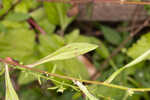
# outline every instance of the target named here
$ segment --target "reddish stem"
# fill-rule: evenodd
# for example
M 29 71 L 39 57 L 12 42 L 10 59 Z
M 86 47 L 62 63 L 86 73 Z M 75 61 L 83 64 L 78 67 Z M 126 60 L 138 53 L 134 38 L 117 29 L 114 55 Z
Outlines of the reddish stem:
M 126 1 L 116 0 L 69 0 L 71 1 L 65 0 L 39 0 L 37 1 L 41 1 L 45 2 L 43 1 L 50 2 L 57 2 L 70 3 L 76 3 L 81 4 L 90 3 L 91 1 L 95 3 L 105 3 L 118 4 L 122 4 L 135 5 L 150 5 L 150 2 L 148 1 L 128 1 L 124 0 Z
M 35 21 L 33 18 L 30 18 L 27 20 L 30 25 L 32 26 L 42 34 L 45 35 L 46 33 Z

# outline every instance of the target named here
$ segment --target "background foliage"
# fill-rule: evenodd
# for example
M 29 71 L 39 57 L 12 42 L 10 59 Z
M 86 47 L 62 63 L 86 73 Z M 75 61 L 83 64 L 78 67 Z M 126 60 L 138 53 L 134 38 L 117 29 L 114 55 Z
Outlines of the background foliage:
M 121 22 L 86 22 L 90 24 L 90 25 L 85 24 L 81 21 L 77 21 L 76 16 L 68 17 L 67 14 L 68 10 L 71 9 L 71 4 L 58 3 L 42 2 L 38 2 L 38 0 L 2 0 L 0 3 L 4 7 L 0 8 L 0 58 L 10 57 L 16 60 L 25 65 L 31 64 L 65 46 L 70 43 L 81 42 L 92 44 L 99 46 L 95 50 L 83 56 L 85 58 L 89 61 L 96 70 L 100 70 L 100 75 L 97 79 L 97 81 L 104 81 L 115 71 L 138 57 L 148 50 L 150 49 L 150 36 L 149 27 L 144 27 L 134 38 L 130 39 L 117 55 L 113 57 L 107 62 L 108 66 L 103 66 L 103 63 L 120 44 L 123 41 L 128 37 L 131 31 L 126 28 L 131 27 L 131 23 L 123 21 Z M 39 80 L 39 77 L 32 75 L 25 71 L 21 71 L 17 69 L 10 68 L 9 72 L 5 64 L 5 71 L 6 75 L 4 75 L 4 65 L 0 62 L 0 100 L 4 100 L 5 96 L 5 83 L 8 84 L 10 83 L 9 75 L 10 73 L 11 82 L 13 83 L 8 86 L 12 91 L 16 90 L 18 97 L 13 91 L 13 96 L 14 95 L 21 100 L 84 100 L 85 98 L 82 92 L 73 90 L 73 89 L 63 85 L 65 83 L 73 85 L 73 82 L 68 80 L 54 77 L 53 78 L 58 81 L 62 83 L 62 84 L 52 81 L 48 81 L 44 79 Z M 91 79 L 91 75 L 88 71 L 88 68 L 84 61 L 77 57 L 65 60 L 48 62 L 34 67 L 35 68 L 49 72 L 73 77 L 81 79 Z M 147 59 L 122 72 L 122 73 L 118 75 L 112 83 L 115 84 L 130 87 L 139 88 L 146 87 L 150 87 L 150 61 L 149 63 L 150 56 Z M 126 95 L 126 91 L 114 88 L 99 85 L 95 85 L 86 85 L 91 94 L 97 98 L 107 100 L 150 100 L 150 96 L 148 92 L 136 92 L 132 95 Z M 86 44 L 79 47 L 84 48 L 90 47 Z M 149 6 L 146 6 L 147 11 L 149 12 Z M 119 28 L 124 29 L 119 32 Z M 72 49 L 67 49 L 68 51 L 72 51 Z M 14 88 L 13 90 L 12 85 Z

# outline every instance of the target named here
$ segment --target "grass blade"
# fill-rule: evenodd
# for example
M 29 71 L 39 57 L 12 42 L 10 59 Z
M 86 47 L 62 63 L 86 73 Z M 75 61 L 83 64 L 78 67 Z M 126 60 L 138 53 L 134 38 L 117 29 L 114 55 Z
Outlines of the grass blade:
M 8 69 L 8 65 L 6 63 L 5 65 L 5 79 L 6 89 L 6 93 L 5 100 L 19 100 L 19 99 L 12 85 L 10 78 Z

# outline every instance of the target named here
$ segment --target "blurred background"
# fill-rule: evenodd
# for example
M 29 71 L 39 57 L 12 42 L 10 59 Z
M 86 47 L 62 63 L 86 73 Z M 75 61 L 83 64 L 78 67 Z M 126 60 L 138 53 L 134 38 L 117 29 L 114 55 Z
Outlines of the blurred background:
M 150 2 L 147 0 L 123 0 L 125 1 L 117 0 L 89 0 L 86 2 L 80 1 L 77 3 L 74 1 L 67 3 L 47 1 L 45 0 L 0 0 L 0 58 L 10 57 L 22 64 L 30 64 L 46 56 L 69 43 L 78 42 L 84 42 L 98 45 L 97 49 L 79 57 L 67 60 L 50 62 L 40 65 L 35 68 L 49 72 L 53 72 L 59 74 L 83 79 L 101 81 L 106 80 L 113 72 L 127 64 L 141 55 L 146 51 L 150 49 L 150 29 L 149 25 L 150 17 L 149 18 L 150 10 Z M 70 87 L 64 86 L 63 83 L 74 85 L 71 81 L 54 77 L 54 79 L 62 83 L 62 84 L 56 84 L 55 82 L 47 80 L 41 78 L 39 83 L 39 78 L 30 74 L 30 72 L 21 71 L 17 69 L 10 67 L 9 72 L 12 83 L 18 95 L 20 100 L 86 100 L 85 96 L 81 91 L 76 91 Z M 146 88 L 150 87 L 150 67 L 149 56 L 147 59 L 136 65 L 122 72 L 112 83 L 115 84 L 135 88 Z M 104 100 L 150 100 L 150 96 L 149 92 L 136 92 L 132 95 L 126 95 L 126 91 L 118 89 L 101 86 L 102 85 L 85 84 L 90 92 L 99 99 Z M 5 100 L 5 71 L 2 63 L 0 63 L 0 100 Z

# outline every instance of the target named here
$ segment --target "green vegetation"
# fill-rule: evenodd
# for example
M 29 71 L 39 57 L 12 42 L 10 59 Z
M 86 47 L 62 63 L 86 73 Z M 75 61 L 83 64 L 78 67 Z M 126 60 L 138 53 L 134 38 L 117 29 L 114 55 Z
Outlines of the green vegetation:
M 144 21 L 138 21 L 144 23 L 135 28 L 128 30 L 127 28 L 133 27 L 136 25 L 132 25 L 127 21 L 113 22 L 87 21 L 90 25 L 82 25 L 84 22 L 78 20 L 76 16 L 67 16 L 70 9 L 72 9 L 72 5 L 70 4 L 59 2 L 53 2 L 33 0 L 2 0 L 0 3 L 0 18 L 0 100 L 150 100 L 149 90 L 150 91 L 150 41 L 149 18 Z M 150 10 L 149 5 L 145 6 L 148 13 Z

